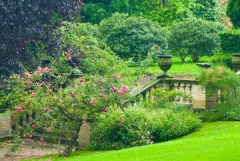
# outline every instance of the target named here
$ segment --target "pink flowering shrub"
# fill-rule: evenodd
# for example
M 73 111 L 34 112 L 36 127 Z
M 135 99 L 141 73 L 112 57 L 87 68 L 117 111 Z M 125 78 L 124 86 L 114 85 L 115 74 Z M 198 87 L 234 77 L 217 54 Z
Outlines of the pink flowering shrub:
M 118 149 L 135 146 L 151 144 L 160 142 L 176 138 L 188 134 L 196 129 L 200 126 L 200 121 L 197 115 L 195 115 L 192 111 L 186 110 L 177 112 L 171 109 L 152 109 L 144 107 L 144 108 L 137 106 L 135 107 L 129 107 L 124 109 L 124 111 L 118 110 L 113 111 L 109 111 L 100 115 L 91 130 L 91 147 L 97 150 Z
M 15 87 L 12 92 L 8 97 L 14 110 L 12 114 L 12 123 L 22 144 L 23 143 L 31 142 L 36 139 L 39 142 L 43 142 L 53 136 L 59 136 L 64 137 L 68 140 L 71 140 L 65 150 L 63 154 L 65 156 L 69 155 L 74 144 L 78 137 L 78 133 L 82 125 L 84 120 L 89 120 L 94 121 L 95 117 L 100 113 L 107 113 L 108 110 L 122 107 L 124 102 L 129 98 L 129 90 L 122 82 L 122 78 L 118 77 L 103 77 L 96 75 L 87 75 L 77 78 L 70 79 L 68 74 L 53 74 L 57 72 L 56 68 L 45 67 L 45 68 L 38 67 L 36 71 L 32 73 L 27 72 L 23 75 L 14 75 L 11 80 Z M 34 114 L 34 119 L 30 120 L 26 123 L 21 123 L 23 116 L 30 116 Z M 35 138 L 37 134 L 41 134 L 41 138 Z M 67 59 L 71 59 L 69 55 Z

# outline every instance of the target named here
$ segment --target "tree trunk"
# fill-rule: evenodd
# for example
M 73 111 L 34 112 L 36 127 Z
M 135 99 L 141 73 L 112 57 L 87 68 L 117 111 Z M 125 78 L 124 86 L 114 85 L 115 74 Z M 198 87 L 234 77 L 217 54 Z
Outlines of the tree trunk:
M 72 151 L 73 147 L 74 147 L 74 143 L 76 142 L 78 138 L 78 134 L 80 130 L 80 128 L 82 124 L 82 122 L 80 122 L 77 126 L 75 134 L 72 138 L 67 147 L 64 151 L 62 155 L 62 156 L 67 157 L 69 156 Z

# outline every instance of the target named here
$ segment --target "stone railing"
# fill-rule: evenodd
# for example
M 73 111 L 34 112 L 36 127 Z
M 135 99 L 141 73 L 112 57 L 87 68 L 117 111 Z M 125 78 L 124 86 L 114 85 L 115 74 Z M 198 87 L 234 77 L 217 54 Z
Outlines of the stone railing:
M 150 97 L 152 92 L 157 88 L 161 88 L 167 90 L 174 90 L 183 92 L 191 96 L 192 100 L 191 105 L 188 103 L 190 102 L 184 102 L 180 99 L 178 103 L 181 104 L 185 105 L 189 107 L 190 106 L 195 109 L 207 109 L 215 107 L 218 104 L 220 96 L 219 92 L 215 93 L 210 93 L 211 89 L 206 87 L 203 87 L 200 85 L 198 80 L 189 78 L 188 79 L 178 78 L 167 78 L 163 79 L 157 79 L 153 80 L 149 83 L 141 88 L 137 89 L 132 92 L 132 96 L 136 97 L 137 96 L 141 94 L 142 98 L 146 99 Z

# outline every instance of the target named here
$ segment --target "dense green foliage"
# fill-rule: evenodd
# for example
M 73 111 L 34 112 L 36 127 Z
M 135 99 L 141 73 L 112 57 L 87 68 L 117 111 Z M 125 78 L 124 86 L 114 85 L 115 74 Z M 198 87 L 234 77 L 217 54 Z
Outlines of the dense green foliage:
M 73 23 L 69 23 L 65 22 L 62 27 L 61 26 L 57 32 L 61 34 L 61 39 L 63 46 L 72 46 L 77 50 L 67 50 L 71 55 L 73 62 L 85 73 L 92 74 L 109 75 L 109 73 L 120 72 L 124 72 L 126 67 L 122 61 L 109 49 L 106 45 L 96 38 L 99 34 L 97 26 L 93 26 L 87 22 L 86 24 L 82 23 L 77 24 Z
M 240 16 L 240 1 L 238 0 L 228 0 L 227 8 L 226 10 L 226 14 L 229 18 L 230 16 L 230 19 L 234 27 L 236 28 L 240 27 L 240 20 L 239 22 Z
M 132 17 L 127 14 L 122 14 L 116 13 L 111 17 L 104 20 L 100 23 L 99 29 L 101 33 L 103 41 L 105 41 L 108 46 L 115 52 L 115 54 L 124 59 L 133 58 L 135 61 L 139 59 L 144 59 L 147 55 L 152 49 L 154 46 L 156 49 L 156 54 L 167 54 L 167 31 L 159 26 L 159 25 L 141 17 Z
M 41 57 L 38 50 L 37 45 L 44 46 L 46 52 L 51 55 L 56 56 L 57 52 L 58 41 L 55 40 L 51 33 L 53 28 L 56 28 L 59 24 L 60 19 L 72 20 L 74 17 L 73 15 L 81 9 L 83 5 L 82 1 L 78 0 L 56 0 L 52 1 L 44 0 L 39 1 L 39 0 L 20 0 L 5 0 L 0 2 L 0 14 L 1 12 L 0 21 L 0 52 L 1 56 L 0 65 L 0 75 L 9 75 L 14 72 L 21 73 L 24 67 L 33 65 L 34 63 L 39 64 Z M 33 53 L 28 52 L 33 49 L 34 49 Z M 30 63 L 28 62 L 33 61 Z
M 190 56 L 194 62 L 198 62 L 199 58 L 205 55 L 209 55 L 208 56 L 212 55 L 218 50 L 219 46 L 219 39 L 218 32 L 224 29 L 223 25 L 219 23 L 215 22 L 211 22 L 204 20 L 193 18 L 189 18 L 182 22 L 177 23 L 172 26 L 170 30 L 171 30 L 169 41 L 169 49 L 171 50 L 172 54 L 178 56 L 184 63 L 186 56 Z
M 232 62 L 232 54 L 226 53 L 220 51 L 216 53 L 211 57 L 211 62 L 216 65 L 225 66 L 231 69 L 234 69 Z
M 219 92 L 220 90 L 220 104 L 217 106 L 216 111 L 206 111 L 206 114 L 204 114 L 204 119 L 207 120 L 213 121 L 222 120 L 239 120 L 240 118 L 240 109 L 239 104 L 240 100 L 238 96 L 240 91 L 239 86 L 240 86 L 240 82 L 239 77 L 236 73 L 225 67 L 218 66 L 213 68 L 203 70 L 200 74 L 198 78 L 201 85 L 209 87 L 208 88 L 208 95 Z
M 144 108 L 136 107 L 129 107 L 124 110 L 124 112 L 119 110 L 111 111 L 99 116 L 97 122 L 93 126 L 92 133 L 91 135 L 92 139 L 91 146 L 95 149 L 119 149 L 129 147 L 142 145 L 151 144 L 168 140 L 181 136 L 185 135 L 195 130 L 200 124 L 198 117 L 191 112 L 185 109 L 179 112 L 174 111 L 170 109 L 163 109 L 153 110 Z
M 220 39 L 220 45 L 223 52 L 228 53 L 238 53 L 240 48 L 240 30 L 238 29 L 233 29 L 231 30 L 227 30 L 219 33 Z
M 122 13 L 127 13 L 132 16 L 141 16 L 150 20 L 154 22 L 158 22 L 162 26 L 168 26 L 176 22 L 182 21 L 190 16 L 194 16 L 195 17 L 213 21 L 217 21 L 221 19 L 223 14 L 221 7 L 219 5 L 217 0 L 204 1 L 200 0 L 167 0 L 169 1 L 163 0 L 157 0 L 153 1 L 145 0 L 138 1 L 132 0 L 104 0 L 100 1 L 90 0 L 85 0 L 85 5 L 84 9 L 80 13 L 84 22 L 99 23 L 105 18 L 110 17 L 113 13 L 117 12 Z
M 191 10 L 196 18 L 201 18 L 206 20 L 215 21 L 219 21 L 223 19 L 223 15 L 224 15 L 223 11 L 218 1 L 219 0 L 207 0 L 209 1 L 203 0 L 196 0 L 194 4 L 193 3 L 194 7 L 191 8 Z

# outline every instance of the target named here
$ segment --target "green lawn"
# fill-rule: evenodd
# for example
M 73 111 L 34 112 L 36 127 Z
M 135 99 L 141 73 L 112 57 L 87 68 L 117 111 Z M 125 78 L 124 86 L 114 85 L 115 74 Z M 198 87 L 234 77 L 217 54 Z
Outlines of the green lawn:
M 168 73 L 173 74 L 198 74 L 200 72 L 201 68 L 196 65 L 198 63 L 191 62 L 189 57 L 186 59 L 186 63 L 182 63 L 180 59 L 176 57 L 174 57 L 172 58 L 173 64 L 171 68 L 168 72 Z M 154 64 L 148 68 L 147 67 L 146 73 L 153 74 L 158 74 L 162 73 L 162 69 L 161 71 L 156 62 L 155 64 Z M 205 56 L 200 59 L 199 63 L 206 62 L 210 62 L 210 57 Z M 132 72 L 137 71 L 138 68 L 136 67 L 130 67 L 132 70 Z
M 201 128 L 197 131 L 187 136 L 174 140 L 157 144 L 120 150 L 114 151 L 95 152 L 87 151 L 77 152 L 78 155 L 72 156 L 68 158 L 62 159 L 56 159 L 49 157 L 45 157 L 43 160 L 51 159 L 51 161 L 57 160 L 80 161 L 235 161 L 240 160 L 240 122 L 215 122 L 213 123 L 204 123 Z

